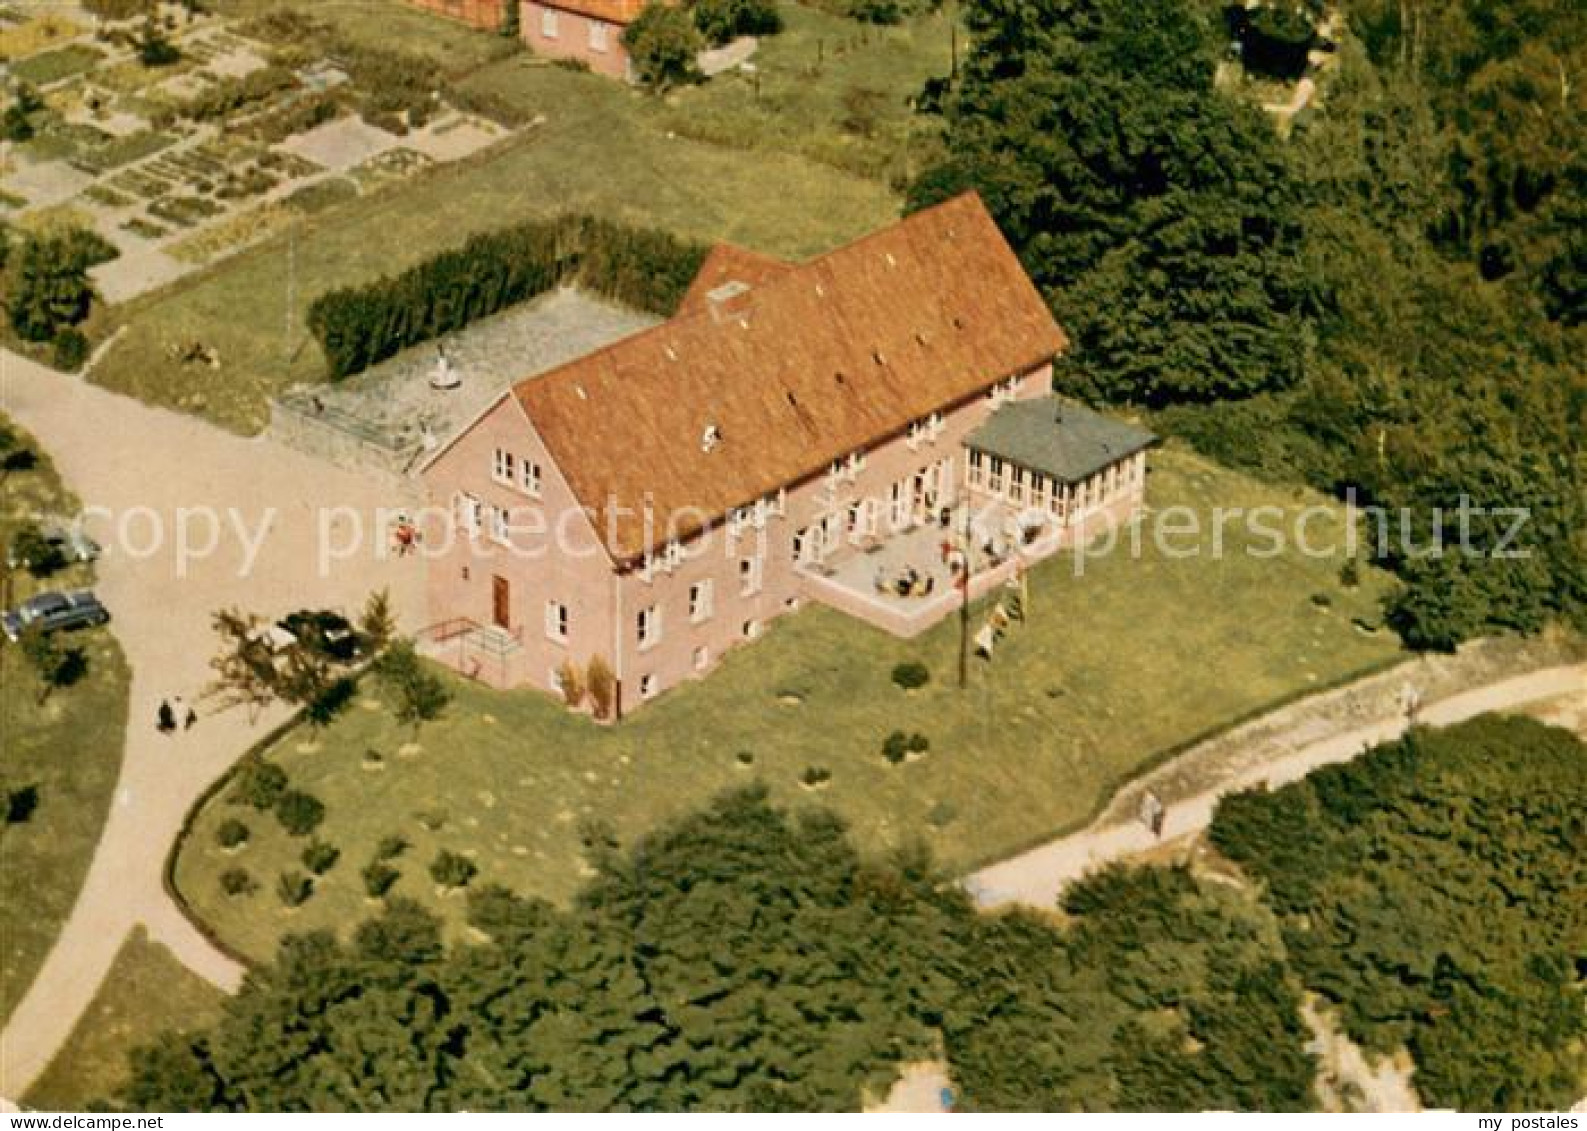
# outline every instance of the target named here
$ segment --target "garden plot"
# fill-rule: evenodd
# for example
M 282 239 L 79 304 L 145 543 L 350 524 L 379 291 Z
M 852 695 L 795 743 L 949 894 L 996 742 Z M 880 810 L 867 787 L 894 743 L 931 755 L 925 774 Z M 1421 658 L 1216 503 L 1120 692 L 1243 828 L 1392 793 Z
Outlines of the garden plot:
M 33 163 L 20 158 L 6 170 L 3 187 L 7 193 L 24 199 L 30 208 L 44 208 L 67 202 L 79 194 L 95 180 L 92 176 L 74 168 L 64 159 Z
M 487 147 L 508 136 L 510 131 L 494 122 L 470 115 L 456 115 L 442 118 L 427 129 L 415 132 L 405 141 L 410 148 L 437 162 L 443 163 L 459 160 Z
M 327 169 L 341 172 L 363 165 L 372 158 L 403 145 L 403 138 L 353 117 L 343 117 L 294 136 L 279 144 L 276 149 L 303 158 Z

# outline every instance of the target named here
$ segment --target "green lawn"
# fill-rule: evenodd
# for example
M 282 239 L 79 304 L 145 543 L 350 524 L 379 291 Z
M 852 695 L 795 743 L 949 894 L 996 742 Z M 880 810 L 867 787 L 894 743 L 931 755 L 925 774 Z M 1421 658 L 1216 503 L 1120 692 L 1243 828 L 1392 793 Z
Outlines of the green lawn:
M 104 58 L 104 53 L 96 47 L 84 44 L 71 44 L 64 47 L 32 56 L 11 64 L 11 73 L 14 80 L 36 86 L 46 85 L 92 69 Z
M 922 836 L 954 868 L 1009 852 L 1084 821 L 1117 783 L 1176 745 L 1265 705 L 1391 660 L 1398 651 L 1392 634 L 1353 628 L 1353 618 L 1374 619 L 1386 579 L 1370 571 L 1356 590 L 1340 586 L 1338 560 L 1244 557 L 1238 529 L 1229 527 L 1225 559 L 1119 556 L 1090 562 L 1082 578 L 1062 556 L 1032 573 L 1030 622 L 1013 630 L 990 667 L 977 663 L 968 693 L 955 688 L 956 626 L 951 619 L 913 642 L 901 641 L 818 606 L 779 621 L 758 643 L 735 651 L 709 679 L 673 691 L 617 728 L 601 728 L 534 692 L 501 693 L 456 680 L 448 714 L 419 735 L 420 752 L 401 752 L 413 738 L 375 698 L 364 698 L 321 736 L 291 732 L 267 754 L 328 808 L 319 836 L 342 850 L 342 858 L 302 909 L 285 912 L 274 890 L 281 871 L 298 868 L 303 843 L 286 837 L 273 817 L 227 803 L 223 791 L 202 810 L 178 860 L 177 885 L 203 918 L 244 954 L 267 955 L 282 932 L 320 926 L 344 928 L 369 912 L 359 876 L 381 838 L 394 833 L 411 841 L 394 892 L 420 898 L 457 917 L 462 900 L 438 895 L 425 869 L 440 848 L 470 853 L 483 881 L 566 900 L 581 880 L 580 825 L 591 817 L 609 822 L 625 840 L 725 788 L 761 779 L 781 801 L 817 800 L 844 813 L 868 848 Z M 1266 486 L 1171 448 L 1155 455 L 1149 494 L 1153 506 L 1303 506 L 1317 498 Z M 928 735 L 932 750 L 919 762 L 892 767 L 879 752 L 884 736 L 899 728 Z M 934 678 L 927 688 L 908 694 L 889 682 L 896 661 L 925 660 Z M 252 828 L 248 846 L 228 854 L 214 842 L 219 822 L 236 816 Z M 247 869 L 260 886 L 251 896 L 226 897 L 217 877 L 234 866 Z M 810 766 L 831 770 L 830 786 L 806 792 L 799 779 Z M 1308 531 L 1320 542 L 1326 522 Z
M 322 292 L 396 271 L 475 232 L 539 215 L 585 210 L 709 239 L 728 239 L 789 257 L 817 254 L 895 219 L 899 203 L 886 187 L 789 154 L 743 152 L 667 135 L 646 97 L 605 79 L 540 64 L 522 54 L 477 72 L 465 83 L 512 98 L 546 116 L 545 123 L 471 160 L 438 169 L 304 221 L 300 228 L 112 313 L 130 329 L 94 372 L 94 380 L 152 402 L 196 412 L 238 432 L 257 432 L 268 420 L 268 397 L 291 383 L 323 379 L 323 357 L 305 329 L 306 308 Z M 222 367 L 184 366 L 170 359 L 172 348 L 196 340 L 218 349 Z
M 445 74 L 463 73 L 518 49 L 511 41 L 499 35 L 480 31 L 412 6 L 403 0 L 358 0 L 346 3 L 326 3 L 322 0 L 218 0 L 212 6 L 220 15 L 242 19 L 286 11 L 308 16 L 325 29 L 309 43 L 300 43 L 304 48 L 333 51 L 339 43 L 420 57 L 440 67 Z M 258 30 L 244 22 L 243 31 Z
M 745 149 L 788 152 L 892 184 L 909 177 L 940 126 L 940 119 L 914 114 L 910 102 L 928 78 L 947 75 L 952 65 L 952 19 L 945 10 L 896 27 L 875 27 L 794 3 L 783 3 L 784 32 L 763 40 L 753 60 L 754 76 L 734 72 L 669 96 L 660 115 L 665 127 L 683 135 Z
M 88 670 L 77 684 L 54 692 L 43 705 L 38 704 L 39 682 L 17 647 L 0 642 L 0 780 L 7 795 L 34 787 L 38 803 L 27 818 L 0 829 L 0 901 L 6 923 L 0 933 L 0 1017 L 6 1017 L 29 986 L 77 897 L 107 814 L 120 765 L 127 712 L 128 670 L 113 637 L 104 629 L 69 635 L 68 644 L 84 649 Z M 41 513 L 75 513 L 76 504 L 44 457 L 32 470 L 11 470 L 0 479 L 0 544 L 8 545 L 19 523 Z M 18 601 L 43 588 L 86 586 L 92 579 L 86 567 L 74 567 L 40 583 L 22 571 L 10 579 L 10 601 Z
M 101 987 L 65 1044 L 24 1097 L 26 1107 L 37 1110 L 83 1111 L 91 1102 L 112 1098 L 127 1081 L 128 1053 L 138 1046 L 148 1044 L 167 1031 L 192 1031 L 217 1021 L 225 997 L 220 991 L 185 968 L 164 946 L 150 940 L 139 926 L 124 944 Z

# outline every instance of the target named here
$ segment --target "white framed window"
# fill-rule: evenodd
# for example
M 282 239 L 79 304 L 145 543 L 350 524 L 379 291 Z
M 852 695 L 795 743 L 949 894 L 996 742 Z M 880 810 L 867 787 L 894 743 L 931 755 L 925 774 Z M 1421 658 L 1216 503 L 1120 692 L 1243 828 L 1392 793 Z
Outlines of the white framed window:
M 608 25 L 598 20 L 590 20 L 589 25 L 589 37 L 588 42 L 590 50 L 594 52 L 604 53 L 608 51 Z
M 1010 489 L 1009 493 L 1012 500 L 1016 502 L 1022 502 L 1025 497 L 1025 470 L 1018 466 L 1012 466 L 1010 473 Z
M 646 674 L 641 677 L 640 684 L 640 693 L 642 698 L 647 700 L 655 697 L 659 694 L 660 686 L 658 678 L 653 674 Z
M 742 627 L 742 634 L 746 640 L 754 640 L 761 634 L 761 623 L 757 620 L 752 619 L 745 622 Z
M 558 21 L 558 14 L 555 10 L 543 9 L 541 16 L 541 33 L 544 38 L 551 39 L 557 39 L 559 34 Z
M 988 476 L 987 483 L 990 490 L 996 492 L 1002 492 L 1004 483 L 1003 473 L 1004 469 L 1004 462 L 1000 457 L 990 456 L 988 460 Z
M 555 600 L 548 600 L 546 604 L 545 617 L 545 630 L 549 639 L 564 643 L 568 641 L 570 628 L 570 614 L 567 606 Z
M 689 591 L 689 610 L 691 621 L 698 623 L 707 619 L 713 614 L 713 583 L 708 579 L 691 584 Z
M 496 448 L 493 453 L 492 476 L 498 483 L 514 484 L 515 457 L 510 451 L 500 448 Z
M 739 563 L 739 573 L 741 594 L 746 596 L 758 593 L 762 583 L 762 563 L 759 557 L 742 558 Z
M 540 497 L 542 490 L 542 474 L 540 465 L 528 459 L 522 459 L 520 463 L 519 471 L 520 477 L 518 484 L 521 490 L 533 497 Z
M 806 561 L 810 544 L 811 528 L 802 528 L 794 533 L 791 543 L 792 558 L 797 565 Z
M 703 671 L 709 666 L 710 658 L 709 649 L 703 646 L 695 648 L 693 655 L 693 666 L 696 671 Z
M 512 527 L 511 512 L 506 509 L 487 505 L 486 510 L 488 535 L 493 541 L 503 544 L 510 544 L 512 535 Z
M 659 642 L 661 635 L 661 611 L 659 606 L 649 606 L 639 611 L 636 620 L 637 640 L 641 648 L 647 648 Z
M 478 498 L 466 493 L 459 493 L 457 497 L 456 522 L 459 530 L 471 539 L 477 539 L 481 533 L 482 523 L 482 503 Z

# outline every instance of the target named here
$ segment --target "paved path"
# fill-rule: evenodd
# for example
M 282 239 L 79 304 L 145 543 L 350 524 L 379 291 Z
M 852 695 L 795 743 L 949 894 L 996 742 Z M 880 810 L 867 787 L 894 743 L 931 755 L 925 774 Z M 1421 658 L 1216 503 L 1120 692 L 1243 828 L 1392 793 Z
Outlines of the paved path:
M 211 675 L 207 663 L 214 650 L 210 615 L 224 606 L 277 614 L 309 604 L 357 609 L 371 589 L 388 586 L 406 628 L 419 627 L 423 568 L 418 560 L 377 560 L 373 550 L 334 565 L 321 577 L 316 549 L 322 508 L 355 507 L 372 529 L 374 508 L 397 504 L 375 484 L 279 446 L 224 433 L 199 420 L 155 409 L 0 351 L 0 407 L 34 434 L 86 506 L 106 506 L 128 523 L 131 545 L 120 546 L 112 523 L 90 522 L 89 529 L 108 550 L 100 563 L 98 591 L 114 616 L 111 626 L 132 667 L 129 731 L 112 809 L 79 898 L 36 979 L 0 1034 L 0 1093 L 15 1100 L 39 1076 L 91 1000 L 130 929 L 140 922 L 188 966 L 221 987 L 234 988 L 242 972 L 195 931 L 161 885 L 163 862 L 191 805 L 282 713 L 269 713 L 252 725 L 241 711 L 205 716 L 190 733 L 162 737 L 153 726 L 160 698 L 178 695 L 194 702 Z M 271 508 L 277 508 L 252 568 L 236 534 L 224 535 L 216 552 L 179 570 L 173 545 L 143 557 L 157 522 L 172 530 L 180 508 L 231 508 L 255 532 Z M 346 514 L 329 527 L 339 536 L 351 535 L 354 519 Z
M 1114 805 L 1091 827 L 971 874 L 963 882 L 980 906 L 991 907 L 1018 902 L 1051 909 L 1066 884 L 1111 861 L 1150 851 L 1161 843 L 1141 823 L 1120 814 Z M 1207 827 L 1220 796 L 1264 783 L 1275 786 L 1297 780 L 1322 765 L 1350 760 L 1370 746 L 1395 738 L 1404 731 L 1404 718 L 1393 713 L 1361 726 L 1350 727 L 1300 745 L 1283 757 L 1240 771 L 1197 795 L 1169 802 L 1161 842 L 1182 838 Z M 1445 727 L 1479 714 L 1564 696 L 1587 696 L 1587 663 L 1540 670 L 1451 695 L 1423 708 L 1422 722 Z M 1198 751 L 1192 749 L 1175 762 L 1196 758 Z M 1156 772 L 1172 772 L 1174 762 Z

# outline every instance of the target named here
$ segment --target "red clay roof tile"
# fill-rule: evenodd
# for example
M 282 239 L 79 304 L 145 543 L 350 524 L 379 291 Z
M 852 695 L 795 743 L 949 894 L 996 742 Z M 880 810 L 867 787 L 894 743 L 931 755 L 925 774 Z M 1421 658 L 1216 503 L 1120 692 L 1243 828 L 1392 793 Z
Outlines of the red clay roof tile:
M 593 510 L 614 560 L 629 561 L 665 543 L 671 516 L 693 514 L 699 520 L 676 531 L 685 534 L 737 507 L 824 470 L 837 457 L 895 435 L 920 417 L 978 394 L 996 382 L 1048 362 L 1068 341 L 977 195 L 968 193 L 803 265 L 764 277 L 726 310 L 705 298 L 671 320 L 515 386 L 515 394 L 580 501 Z M 721 439 L 706 450 L 701 438 L 713 426 Z

